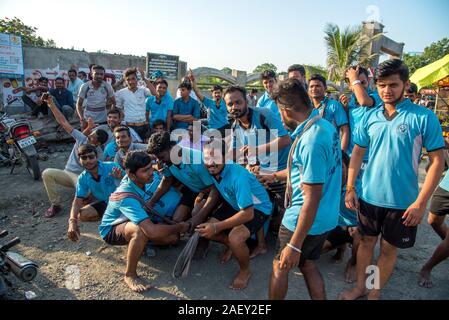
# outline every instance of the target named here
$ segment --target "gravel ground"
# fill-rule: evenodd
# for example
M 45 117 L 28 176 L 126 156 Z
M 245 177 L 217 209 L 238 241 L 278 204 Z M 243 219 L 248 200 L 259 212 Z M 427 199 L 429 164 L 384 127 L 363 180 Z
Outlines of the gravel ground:
M 212 244 L 206 259 L 192 261 L 190 274 L 186 279 L 176 280 L 171 277 L 174 262 L 182 249 L 185 239 L 180 245 L 168 249 L 156 248 L 157 256 L 153 258 L 142 257 L 138 269 L 140 275 L 150 280 L 154 288 L 143 294 L 136 294 L 127 289 L 122 280 L 124 268 L 125 247 L 109 247 L 100 238 L 97 229 L 99 223 L 81 224 L 82 239 L 78 244 L 71 243 L 66 237 L 67 221 L 73 194 L 71 190 L 62 188 L 64 211 L 52 220 L 41 217 L 49 205 L 42 181 L 34 181 L 24 168 L 20 166 L 11 176 L 8 168 L 0 168 L 0 229 L 7 229 L 11 235 L 7 238 L 18 236 L 23 242 L 13 249 L 34 261 L 40 266 L 38 275 L 32 283 L 23 283 L 12 277 L 13 287 L 8 294 L 7 299 L 25 299 L 25 291 L 33 291 L 36 295 L 36 299 L 51 300 L 85 300 L 98 299 L 102 300 L 147 299 L 214 299 L 237 300 L 254 299 L 258 300 L 267 298 L 268 284 L 275 243 L 273 236 L 269 240 L 269 252 L 251 261 L 253 276 L 247 289 L 238 293 L 226 288 L 239 269 L 235 259 L 223 266 L 217 260 L 223 248 L 218 244 Z M 421 289 L 417 283 L 419 269 L 427 261 L 440 240 L 426 222 L 419 227 L 417 242 L 414 248 L 400 251 L 396 268 L 390 281 L 384 290 L 382 298 L 389 300 L 449 299 L 449 259 L 442 263 L 433 271 L 434 289 Z M 336 264 L 331 261 L 332 252 L 323 256 L 318 264 L 325 281 L 328 298 L 335 300 L 340 292 L 352 287 L 344 282 L 344 264 Z M 51 145 L 45 151 L 49 156 L 49 160 L 40 162 L 42 170 L 48 167 L 63 168 L 71 148 L 70 144 Z M 299 272 L 291 273 L 287 299 L 309 299 L 302 276 Z M 80 271 L 80 289 L 71 289 L 68 275 L 73 268 Z M 425 175 L 421 169 L 421 179 Z M 348 259 L 348 251 L 344 260 Z

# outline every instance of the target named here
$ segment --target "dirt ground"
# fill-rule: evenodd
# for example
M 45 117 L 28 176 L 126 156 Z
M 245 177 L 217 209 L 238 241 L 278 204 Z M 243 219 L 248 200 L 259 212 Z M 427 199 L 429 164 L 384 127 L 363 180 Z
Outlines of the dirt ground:
M 275 243 L 274 237 L 270 237 L 268 253 L 251 261 L 253 275 L 247 289 L 238 293 L 227 288 L 238 269 L 236 261 L 232 260 L 226 265 L 220 265 L 218 258 L 222 250 L 221 245 L 212 244 L 206 259 L 192 261 L 190 273 L 187 278 L 176 280 L 171 277 L 173 266 L 185 242 L 168 249 L 156 248 L 157 256 L 153 258 L 144 257 L 139 264 L 138 270 L 141 276 L 150 280 L 153 288 L 145 294 L 136 294 L 127 289 L 122 280 L 124 268 L 125 247 L 110 247 L 101 240 L 97 230 L 98 223 L 81 224 L 82 239 L 77 245 L 66 239 L 67 222 L 73 194 L 72 190 L 62 188 L 64 211 L 52 220 L 41 217 L 49 205 L 42 181 L 33 181 L 24 167 L 16 169 L 13 175 L 9 175 L 9 168 L 0 168 L 0 229 L 7 229 L 10 234 L 7 239 L 18 236 L 23 242 L 13 249 L 40 265 L 38 276 L 30 283 L 23 283 L 11 276 L 14 286 L 7 299 L 25 299 L 25 291 L 32 291 L 36 293 L 36 299 L 53 300 L 128 299 L 222 299 L 226 300 L 267 299 L 269 278 Z M 411 249 L 400 251 L 396 268 L 390 281 L 384 290 L 382 298 L 387 300 L 404 299 L 410 300 L 431 299 L 449 299 L 449 259 L 433 270 L 434 289 L 423 289 L 417 285 L 418 272 L 440 241 L 425 221 L 419 228 L 416 245 Z M 344 264 L 336 264 L 331 261 L 332 252 L 322 256 L 318 264 L 324 279 L 328 298 L 335 299 L 341 291 L 352 287 L 344 282 Z M 48 161 L 40 161 L 42 170 L 48 167 L 63 168 L 71 148 L 71 144 L 58 144 L 42 150 L 50 155 Z M 302 276 L 298 271 L 291 274 L 287 299 L 309 299 Z M 68 290 L 66 286 L 66 271 L 75 266 L 80 270 L 80 288 Z M 347 250 L 345 262 L 350 254 Z M 421 179 L 425 175 L 421 169 Z

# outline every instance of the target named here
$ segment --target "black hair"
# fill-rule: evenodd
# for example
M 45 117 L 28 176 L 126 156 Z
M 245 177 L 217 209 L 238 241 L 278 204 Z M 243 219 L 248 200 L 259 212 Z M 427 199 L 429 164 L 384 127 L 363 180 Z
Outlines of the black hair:
M 231 85 L 225 89 L 223 97 L 230 93 L 236 92 L 240 92 L 241 93 L 243 98 L 246 99 L 246 97 L 247 93 L 245 88 L 240 86 L 235 85 Z
M 381 78 L 384 78 L 397 74 L 400 78 L 403 83 L 407 82 L 409 78 L 409 70 L 407 66 L 402 60 L 398 59 L 391 59 L 386 61 L 385 61 L 379 65 L 376 71 L 375 80 L 376 84 Z
M 171 141 L 170 133 L 169 133 L 165 131 L 163 132 L 151 134 L 150 139 L 149 138 L 147 152 L 150 154 L 156 155 L 156 156 L 160 154 L 161 152 L 170 150 L 176 143 L 177 142 Z
M 93 146 L 89 144 L 85 144 L 80 146 L 79 146 L 77 151 L 78 155 L 79 156 L 91 153 L 95 153 L 95 155 L 97 155 L 97 151 L 96 147 Z
M 109 137 L 108 133 L 105 130 L 101 129 L 97 129 L 95 132 L 97 136 L 98 140 L 98 142 L 102 145 L 108 141 Z
M 151 164 L 152 161 L 150 156 L 146 153 L 142 151 L 136 150 L 127 153 L 123 161 L 123 163 L 125 170 L 129 170 L 129 172 L 134 174 L 140 169 L 146 167 Z
M 87 74 L 83 71 L 79 71 L 78 75 L 79 74 L 84 75 L 86 78 Z
M 213 93 L 213 91 L 217 91 L 218 90 L 222 92 L 223 91 L 223 87 L 220 85 L 214 85 L 211 90 Z
M 124 76 L 125 78 L 128 77 L 133 74 L 136 75 L 137 78 L 137 69 L 135 68 L 129 68 L 124 71 Z
M 105 68 L 103 66 L 99 65 L 93 65 L 91 68 L 91 70 L 101 70 L 105 72 Z
M 166 122 L 165 121 L 161 119 L 158 119 L 154 121 L 153 124 L 153 129 L 156 126 L 162 125 L 165 130 L 166 126 Z
M 110 108 L 112 109 L 108 110 L 107 115 L 114 114 L 118 114 L 121 118 L 121 111 L 119 109 L 115 108 Z
M 253 94 L 257 94 L 258 92 L 258 90 L 256 89 L 251 89 L 251 93 Z
M 295 71 L 301 72 L 300 73 L 301 75 L 305 77 L 306 73 L 306 71 L 304 67 L 305 66 L 303 66 L 299 64 L 294 64 L 289 67 L 287 72 L 289 73 Z
M 418 88 L 416 84 L 414 83 L 410 83 L 410 86 L 408 90 L 406 91 L 410 94 L 417 94 L 418 92 Z
M 276 73 L 272 70 L 266 70 L 261 73 L 261 80 L 268 80 L 272 78 L 276 79 Z
M 59 80 L 63 81 L 64 82 L 65 81 L 64 78 L 60 77 L 56 77 L 58 78 L 55 78 L 55 82 Z
M 271 94 L 271 98 L 277 102 L 287 102 L 284 104 L 290 105 L 293 109 L 293 106 L 298 99 L 300 100 L 305 107 L 310 108 L 312 107 L 312 104 L 308 94 L 301 81 L 295 78 L 291 78 L 282 81 L 275 86 Z
M 122 132 L 127 132 L 129 137 L 131 137 L 130 128 L 126 126 L 122 125 L 115 127 L 113 132 L 115 137 L 115 133 Z
M 179 84 L 178 89 L 185 88 L 190 91 L 191 89 L 192 91 L 192 87 L 190 83 L 186 82 L 181 82 L 183 83 Z
M 323 83 L 324 87 L 327 87 L 326 78 L 323 76 L 319 74 L 315 74 L 311 75 L 311 76 L 309 80 L 309 84 L 312 81 L 321 81 L 319 82 Z
M 156 86 L 160 84 L 165 84 L 168 89 L 168 83 L 165 79 L 161 79 L 161 80 L 156 81 Z
M 72 68 L 73 69 L 68 70 L 68 74 L 71 73 L 75 73 L 76 76 L 77 74 L 77 70 L 76 70 Z
M 48 82 L 49 81 L 48 78 L 44 77 L 40 77 L 38 80 L 38 82 L 47 81 Z

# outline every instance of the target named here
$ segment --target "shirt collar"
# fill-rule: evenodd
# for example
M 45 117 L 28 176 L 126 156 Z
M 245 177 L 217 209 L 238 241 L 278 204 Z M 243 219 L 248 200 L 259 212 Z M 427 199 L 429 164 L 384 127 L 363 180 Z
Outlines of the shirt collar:
M 219 177 L 214 177 L 217 181 L 219 184 L 228 173 L 230 169 L 230 163 L 226 163 L 224 166 L 223 170 L 221 172 L 218 176 Z
M 298 126 L 290 137 L 294 140 L 302 131 L 305 126 L 311 119 L 319 114 L 319 113 L 318 109 L 314 108 L 311 113 L 308 119 L 307 119 L 300 124 Z
M 254 109 L 250 107 L 248 107 L 248 112 L 247 117 L 249 121 L 249 127 L 247 128 L 251 128 L 253 124 L 253 119 Z M 242 124 L 241 126 L 241 121 L 240 119 L 236 119 L 237 124 L 243 129 Z
M 104 165 L 102 161 L 98 160 L 98 173 L 97 171 L 98 176 L 98 180 L 94 178 L 94 176 L 89 172 L 88 172 L 89 174 L 92 178 L 93 179 L 98 182 L 101 179 L 104 167 Z
M 145 194 L 144 190 L 143 190 L 136 185 L 126 174 L 122 181 L 123 184 L 125 184 L 126 188 L 127 189 L 132 192 L 143 198 L 144 198 Z
M 410 99 L 405 98 L 404 100 L 395 105 L 396 110 L 398 113 L 408 108 L 413 104 L 410 100 Z M 382 103 L 382 111 L 386 110 L 385 109 L 385 103 Z

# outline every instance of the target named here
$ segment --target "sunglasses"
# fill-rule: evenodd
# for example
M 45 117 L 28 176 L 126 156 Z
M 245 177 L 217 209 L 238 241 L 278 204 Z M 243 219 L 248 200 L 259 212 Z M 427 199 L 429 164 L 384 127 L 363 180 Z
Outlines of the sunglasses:
M 80 155 L 80 158 L 83 160 L 88 160 L 86 159 L 92 160 L 96 159 L 96 155 Z

